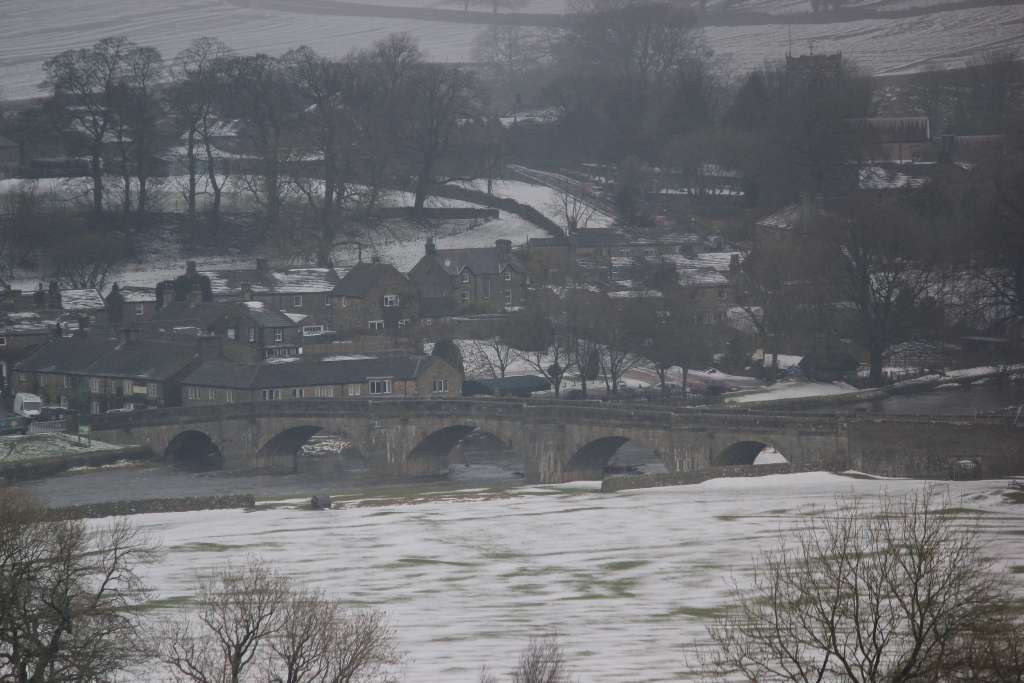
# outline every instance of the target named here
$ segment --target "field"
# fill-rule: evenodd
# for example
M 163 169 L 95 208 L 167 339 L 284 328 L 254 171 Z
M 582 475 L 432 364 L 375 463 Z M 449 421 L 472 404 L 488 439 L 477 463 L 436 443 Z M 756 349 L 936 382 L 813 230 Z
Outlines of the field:
M 170 57 L 201 35 L 217 36 L 239 51 L 279 53 L 304 43 L 325 54 L 340 56 L 365 47 L 392 32 L 408 32 L 418 38 L 429 58 L 441 61 L 471 61 L 474 40 L 489 19 L 486 4 L 478 3 L 475 17 L 464 17 L 460 0 L 365 0 L 358 14 L 338 0 L 58 0 L 6 0 L 0 3 L 0 98 L 18 99 L 39 95 L 43 60 L 62 50 L 87 46 L 106 36 L 120 34 L 157 48 Z M 932 65 L 942 68 L 960 65 L 968 57 L 993 48 L 1024 48 L 1024 5 L 1007 4 L 948 10 L 934 0 L 906 0 L 850 4 L 885 9 L 916 8 L 900 17 L 834 20 L 818 16 L 808 18 L 806 0 L 720 0 L 709 5 L 724 12 L 709 20 L 706 35 L 726 71 L 734 73 L 760 65 L 764 60 L 782 58 L 791 45 L 795 53 L 839 50 L 878 75 L 918 71 Z M 380 5 L 446 10 L 449 20 L 364 16 Z M 522 11 L 539 14 L 564 12 L 565 0 L 534 0 Z M 779 23 L 765 23 L 763 16 L 747 26 L 741 13 L 750 11 L 779 16 Z M 789 22 L 795 14 L 803 16 L 800 22 Z
M 408 657 L 406 681 L 476 682 L 481 664 L 499 673 L 506 671 L 531 633 L 558 630 L 581 682 L 665 681 L 687 679 L 683 645 L 701 639 L 707 618 L 723 608 L 730 572 L 742 581 L 752 554 L 813 505 L 828 505 L 839 495 L 896 493 L 922 488 L 920 481 L 857 479 L 822 473 L 716 480 L 697 486 L 646 490 L 607 495 L 594 492 L 590 483 L 491 491 L 481 489 L 374 500 L 349 497 L 341 509 L 316 513 L 285 504 L 258 512 L 219 511 L 138 516 L 133 519 L 165 545 L 166 558 L 145 573 L 159 591 L 155 606 L 179 606 L 188 600 L 195 571 L 255 554 L 277 563 L 298 580 L 319 586 L 351 606 L 381 606 L 389 611 Z M 998 544 L 998 556 L 1014 570 L 1024 564 L 1024 511 L 1004 499 L 1005 481 L 932 484 L 950 495 L 950 506 L 967 515 L 977 512 L 984 527 Z

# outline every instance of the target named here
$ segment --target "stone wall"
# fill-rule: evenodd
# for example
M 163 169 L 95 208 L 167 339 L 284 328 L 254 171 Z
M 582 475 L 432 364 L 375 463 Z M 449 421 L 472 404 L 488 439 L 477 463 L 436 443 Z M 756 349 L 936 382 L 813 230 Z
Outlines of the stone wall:
M 223 509 L 249 509 L 255 507 L 255 497 L 250 494 L 195 497 L 160 498 L 103 503 L 55 508 L 54 511 L 58 516 L 70 519 L 79 518 L 94 518 L 124 515 Z
M 149 460 L 156 457 L 150 449 L 136 446 L 97 451 L 64 454 L 58 456 L 0 463 L 0 480 L 19 481 L 43 478 L 54 475 L 74 467 L 97 467 L 112 464 L 121 461 L 134 461 Z
M 617 476 L 605 478 L 602 482 L 601 492 L 610 493 L 632 489 L 698 484 L 713 479 L 727 477 L 758 477 L 779 474 L 788 474 L 800 472 L 819 471 L 815 465 L 797 465 L 782 463 L 780 464 L 739 466 L 723 467 L 710 467 L 699 471 L 681 472 L 651 475 Z

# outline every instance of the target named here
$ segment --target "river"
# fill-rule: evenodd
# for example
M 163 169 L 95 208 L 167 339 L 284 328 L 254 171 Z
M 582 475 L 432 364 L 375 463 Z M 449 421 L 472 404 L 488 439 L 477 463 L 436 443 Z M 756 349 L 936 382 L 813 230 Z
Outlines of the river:
M 965 387 L 949 386 L 922 393 L 897 395 L 877 400 L 854 403 L 829 404 L 822 407 L 810 409 L 806 412 L 821 413 L 845 413 L 862 412 L 889 415 L 969 415 L 999 412 L 1024 404 L 1024 382 L 970 385 Z

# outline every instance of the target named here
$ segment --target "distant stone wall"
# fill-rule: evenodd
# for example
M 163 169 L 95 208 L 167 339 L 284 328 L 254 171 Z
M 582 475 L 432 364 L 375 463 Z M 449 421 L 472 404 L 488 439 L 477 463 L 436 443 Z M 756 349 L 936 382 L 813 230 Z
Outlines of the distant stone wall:
M 616 476 L 603 479 L 601 492 L 610 493 L 631 489 L 698 484 L 711 479 L 730 477 L 757 477 L 778 474 L 787 474 L 801 472 L 817 471 L 821 469 L 813 465 L 795 465 L 787 463 L 778 464 L 719 467 L 710 467 L 703 470 L 652 475 Z
M 121 501 L 55 508 L 55 514 L 70 519 L 77 518 L 94 518 L 140 514 L 226 509 L 247 509 L 255 507 L 255 497 L 249 494 L 214 496 L 143 499 L 144 500 Z

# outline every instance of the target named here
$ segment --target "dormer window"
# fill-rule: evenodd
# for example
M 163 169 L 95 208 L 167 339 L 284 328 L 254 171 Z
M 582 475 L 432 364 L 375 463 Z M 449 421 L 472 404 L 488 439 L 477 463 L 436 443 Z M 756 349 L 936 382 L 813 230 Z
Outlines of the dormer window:
M 399 295 L 390 294 L 384 296 L 384 300 L 383 305 L 386 308 L 397 308 L 400 302 Z

